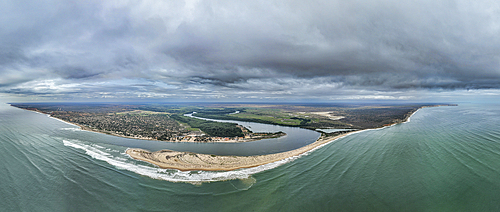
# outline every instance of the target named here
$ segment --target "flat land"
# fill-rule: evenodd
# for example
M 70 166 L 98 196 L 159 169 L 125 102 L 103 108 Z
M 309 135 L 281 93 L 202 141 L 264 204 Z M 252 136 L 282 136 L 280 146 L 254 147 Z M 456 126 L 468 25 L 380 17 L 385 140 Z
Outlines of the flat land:
M 297 149 L 285 152 L 273 154 L 252 156 L 223 156 L 193 153 L 189 152 L 180 152 L 168 150 L 163 150 L 155 152 L 151 152 L 141 149 L 129 149 L 125 152 L 135 159 L 145 161 L 166 169 L 175 169 L 183 171 L 192 171 L 196 170 L 213 171 L 227 171 L 245 168 L 249 168 L 275 162 L 303 154 L 316 148 L 349 134 L 354 133 L 354 131 L 348 132 L 343 131 L 330 134 L 323 133 L 321 137 L 316 142 Z M 407 121 L 412 114 L 418 110 L 418 109 L 409 114 L 408 114 L 403 121 Z M 431 107 L 429 106 L 421 106 L 421 108 L 426 107 Z M 438 107 L 442 105 L 434 105 Z
M 129 149 L 125 152 L 135 159 L 145 161 L 166 169 L 175 169 L 183 171 L 203 170 L 206 171 L 228 171 L 237 169 L 254 167 L 278 161 L 295 156 L 300 155 L 317 147 L 349 134 L 348 133 L 330 137 L 322 137 L 315 142 L 301 148 L 281 153 L 252 156 L 221 156 L 204 154 L 200 154 L 188 152 L 180 152 L 168 150 L 162 150 L 155 152 L 151 152 L 141 149 Z
M 82 129 L 130 138 L 156 140 L 172 142 L 244 142 L 276 136 L 275 134 L 261 135 L 257 136 L 247 129 L 232 123 L 223 123 L 203 120 L 183 116 L 183 114 L 195 112 L 198 117 L 227 120 L 235 120 L 304 128 L 313 130 L 318 129 L 367 129 L 380 127 L 403 122 L 410 115 L 420 107 L 429 106 L 434 104 L 390 105 L 292 105 L 248 104 L 211 104 L 189 105 L 149 104 L 89 104 L 51 103 L 20 103 L 11 105 L 21 108 L 45 113 L 57 118 L 81 126 Z
M 10 105 L 21 108 L 49 114 L 53 117 L 78 125 L 84 129 L 119 136 L 143 139 L 151 139 L 172 142 L 245 142 L 267 138 L 283 136 L 283 132 L 273 133 L 254 133 L 244 127 L 231 123 L 223 123 L 198 119 L 184 116 L 183 114 L 196 112 L 196 116 L 213 119 L 236 120 L 305 128 L 310 129 L 373 129 L 404 122 L 415 112 L 420 108 L 438 106 L 457 106 L 448 104 L 377 105 L 304 105 L 226 104 L 180 105 L 146 104 L 141 105 L 111 104 L 72 104 L 50 103 L 22 103 Z M 136 159 L 146 161 L 164 168 L 183 170 L 231 170 L 259 166 L 302 154 L 324 144 L 353 132 L 344 132 L 324 133 L 316 142 L 295 150 L 274 154 L 254 156 L 221 156 L 163 150 L 152 153 L 141 149 L 130 149 L 126 152 Z

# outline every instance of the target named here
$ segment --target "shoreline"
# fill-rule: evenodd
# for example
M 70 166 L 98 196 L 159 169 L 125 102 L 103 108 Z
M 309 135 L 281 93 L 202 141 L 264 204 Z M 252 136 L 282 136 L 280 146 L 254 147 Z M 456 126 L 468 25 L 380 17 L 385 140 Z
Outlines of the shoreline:
M 418 111 L 423 108 L 445 106 L 457 106 L 455 105 L 436 105 L 434 106 L 422 106 L 405 117 L 403 121 L 380 127 L 349 132 L 331 137 L 324 138 L 323 136 L 314 142 L 312 143 L 297 149 L 285 152 L 265 155 L 247 156 L 225 156 L 202 154 L 187 152 L 180 152 L 169 150 L 162 150 L 154 152 L 150 152 L 146 150 L 137 148 L 130 148 L 126 150 L 127 154 L 134 159 L 144 161 L 165 169 L 174 169 L 182 171 L 229 171 L 239 169 L 255 167 L 287 159 L 293 157 L 297 157 L 316 150 L 340 138 L 356 133 L 358 133 L 369 130 L 376 130 L 404 123 L 409 122 L 411 117 Z
M 338 135 L 327 138 L 321 138 L 310 144 L 297 149 L 285 152 L 265 155 L 247 156 L 226 156 L 203 154 L 187 152 L 180 152 L 169 150 L 162 150 L 154 152 L 150 152 L 146 150 L 135 148 L 126 149 L 126 153 L 134 159 L 144 161 L 165 169 L 176 169 L 182 171 L 229 171 L 238 169 L 255 167 L 283 160 L 292 157 L 301 155 L 315 149 L 320 146 L 331 142 L 342 137 L 344 137 L 353 133 L 364 131 L 365 130 L 361 130 Z
M 75 123 L 71 122 L 55 117 L 50 114 L 35 110 L 31 110 L 23 108 L 16 107 L 9 104 L 12 107 L 41 114 L 46 115 L 50 118 L 75 126 L 80 128 L 80 130 L 114 136 L 131 139 L 147 140 L 154 141 L 174 143 L 240 143 L 256 141 L 271 138 L 277 138 L 282 137 L 287 135 L 285 134 L 277 137 L 269 136 L 271 137 L 253 138 L 244 138 L 240 140 L 236 140 L 232 137 L 213 137 L 212 136 L 213 140 L 209 142 L 194 141 L 194 136 L 185 135 L 181 137 L 192 137 L 186 140 L 184 139 L 178 141 L 166 140 L 159 140 L 151 138 L 143 137 L 135 137 L 122 135 L 110 132 L 96 130 L 92 128 Z M 230 138 L 226 141 L 225 138 Z
M 165 149 L 154 152 L 150 152 L 146 150 L 137 148 L 128 148 L 125 153 L 134 159 L 144 161 L 165 169 L 176 169 L 182 171 L 229 171 L 238 169 L 255 167 L 299 156 L 313 151 L 340 138 L 353 134 L 369 130 L 377 130 L 403 123 L 409 122 L 411 117 L 418 111 L 423 108 L 431 107 L 450 106 L 458 106 L 453 104 L 442 105 L 422 106 L 406 115 L 404 119 L 389 125 L 379 127 L 348 132 L 331 137 L 324 137 L 323 135 L 314 142 L 305 146 L 290 151 L 266 155 L 244 156 L 226 156 L 203 154 L 187 152 L 179 152 Z M 155 139 L 140 138 L 124 136 L 111 133 L 100 132 L 84 126 L 53 117 L 49 114 L 33 110 L 28 110 L 38 113 L 47 115 L 52 118 L 78 127 L 82 130 L 116 136 L 127 138 L 147 140 L 153 140 Z M 236 142 L 226 142 L 223 143 L 238 143 Z M 163 141 L 166 142 L 177 142 L 175 141 Z M 185 141 L 176 141 L 179 142 L 187 142 Z M 19 108 L 25 110 L 29 109 Z

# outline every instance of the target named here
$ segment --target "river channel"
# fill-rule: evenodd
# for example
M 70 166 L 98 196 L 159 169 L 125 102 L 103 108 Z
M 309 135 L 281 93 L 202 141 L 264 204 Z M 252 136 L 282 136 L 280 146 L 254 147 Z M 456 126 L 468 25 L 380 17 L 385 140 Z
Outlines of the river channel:
M 204 119 L 213 121 L 222 122 L 236 123 L 249 129 L 254 132 L 277 132 L 282 131 L 288 135 L 278 138 L 271 138 L 248 142 L 236 143 L 190 143 L 180 142 L 176 143 L 160 141 L 131 139 L 119 137 L 75 129 L 67 132 L 64 137 L 71 139 L 81 139 L 82 136 L 96 143 L 104 143 L 134 148 L 140 148 L 152 151 L 156 151 L 164 149 L 168 149 L 178 151 L 184 151 L 207 154 L 244 156 L 270 154 L 289 151 L 302 147 L 314 142 L 320 137 L 320 133 L 311 130 L 295 127 L 288 127 L 276 125 L 230 120 L 224 120 Z M 185 114 L 185 116 L 202 119 L 191 114 Z

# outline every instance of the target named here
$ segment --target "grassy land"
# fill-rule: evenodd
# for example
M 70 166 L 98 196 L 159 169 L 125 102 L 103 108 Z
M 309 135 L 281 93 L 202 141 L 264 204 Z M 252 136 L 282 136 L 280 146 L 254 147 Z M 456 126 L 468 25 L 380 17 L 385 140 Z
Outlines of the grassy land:
M 220 104 L 216 105 L 204 104 L 197 105 L 191 104 L 183 105 L 161 104 L 104 104 L 96 103 L 92 104 L 70 103 L 21 103 L 12 106 L 44 112 L 68 121 L 108 131 L 132 136 L 139 135 L 159 139 L 166 139 L 187 134 L 190 131 L 202 131 L 211 136 L 226 137 L 243 136 L 243 132 L 235 124 L 214 122 L 186 117 L 182 114 L 196 112 L 196 116 L 214 119 L 229 120 L 235 120 L 314 129 L 322 128 L 361 129 L 374 128 L 404 121 L 407 117 L 424 104 L 416 105 L 313 105 L 262 105 L 256 104 L 236 105 Z
M 192 118 L 177 114 L 175 114 L 170 117 L 180 122 L 188 124 L 192 129 L 199 129 L 211 136 L 220 137 L 243 137 L 244 135 L 240 128 L 239 128 L 233 123 L 225 123 L 209 121 L 193 118 Z
M 204 108 L 196 110 L 196 116 L 214 119 L 245 121 L 306 128 L 310 129 L 325 128 L 334 128 L 361 129 L 374 128 L 404 121 L 408 115 L 412 113 L 423 105 L 401 105 L 387 106 L 329 107 L 313 107 L 295 106 L 287 105 L 281 108 L 275 105 L 267 107 L 244 107 L 212 108 L 208 109 Z M 240 113 L 233 113 L 238 110 Z
M 298 117 L 296 116 L 278 109 L 253 109 L 249 108 L 239 113 L 228 115 L 229 117 L 233 117 L 241 119 L 254 120 L 258 120 L 282 125 L 293 126 L 301 126 L 301 120 L 296 118 Z M 306 123 L 311 120 L 306 119 Z
M 231 120 L 235 120 L 280 125 L 285 126 L 300 127 L 312 129 L 321 128 L 349 128 L 352 126 L 341 121 L 331 120 L 325 117 L 303 112 L 295 112 L 282 109 L 266 108 L 234 108 L 229 112 L 232 113 L 235 111 L 240 111 L 239 113 L 231 114 L 214 113 L 211 111 L 204 111 L 206 110 L 197 111 L 196 116 L 214 119 Z

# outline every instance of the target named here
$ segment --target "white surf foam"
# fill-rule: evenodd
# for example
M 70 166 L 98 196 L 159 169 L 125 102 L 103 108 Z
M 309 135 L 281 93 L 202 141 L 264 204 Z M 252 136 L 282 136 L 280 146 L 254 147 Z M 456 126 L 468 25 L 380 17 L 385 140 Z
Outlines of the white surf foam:
M 141 175 L 147 176 L 155 179 L 159 179 L 174 182 L 184 182 L 196 184 L 204 182 L 209 182 L 230 180 L 239 179 L 248 179 L 253 174 L 272 169 L 296 159 L 301 156 L 296 156 L 272 163 L 256 167 L 249 168 L 231 171 L 218 172 L 214 171 L 182 171 L 158 168 L 145 162 L 139 161 L 133 159 L 123 152 L 115 155 L 105 152 L 109 150 L 104 147 L 96 145 L 89 145 L 77 140 L 63 140 L 63 145 L 79 149 L 84 150 L 86 154 L 92 157 L 92 158 L 104 161 L 111 165 L 115 166 L 116 168 L 131 171 Z
M 46 117 L 52 118 L 50 119 L 54 119 L 61 122 L 74 126 L 79 128 L 79 126 L 63 120 L 53 117 L 48 114 L 44 114 L 48 116 Z
M 422 109 L 423 108 L 420 108 L 416 111 L 409 117 L 408 118 L 405 122 L 399 123 L 395 123 L 388 126 L 381 127 L 379 128 L 367 129 L 354 132 L 352 132 L 354 133 L 352 134 L 357 133 L 365 131 L 380 130 L 387 128 L 392 127 L 399 124 L 409 123 L 412 116 L 416 114 L 416 113 Z
M 232 180 L 238 179 L 242 180 L 249 179 L 254 174 L 273 169 L 280 166 L 293 161 L 314 151 L 321 148 L 326 145 L 338 139 L 336 139 L 310 150 L 302 154 L 271 163 L 255 167 L 241 169 L 230 171 L 183 171 L 159 168 L 151 164 L 133 159 L 127 153 L 118 151 L 119 153 L 115 150 L 94 144 L 86 144 L 83 142 L 76 140 L 63 140 L 64 145 L 83 150 L 88 155 L 95 159 L 101 160 L 120 169 L 131 171 L 141 175 L 147 176 L 155 179 L 159 179 L 174 182 L 183 182 L 195 184 L 199 184 L 205 182 L 210 182 Z M 359 131 L 348 135 L 357 133 L 362 131 Z
M 79 128 L 60 128 L 60 130 L 76 131 L 85 131 Z

